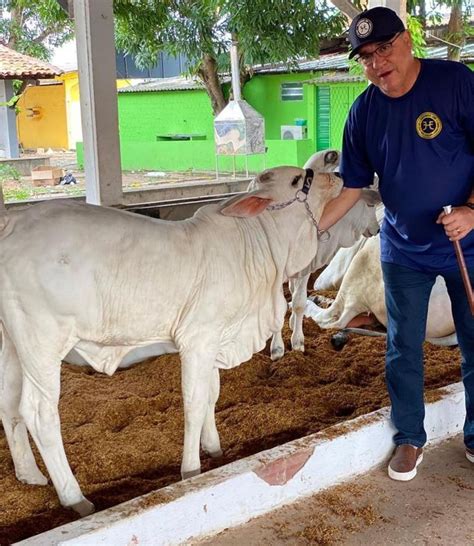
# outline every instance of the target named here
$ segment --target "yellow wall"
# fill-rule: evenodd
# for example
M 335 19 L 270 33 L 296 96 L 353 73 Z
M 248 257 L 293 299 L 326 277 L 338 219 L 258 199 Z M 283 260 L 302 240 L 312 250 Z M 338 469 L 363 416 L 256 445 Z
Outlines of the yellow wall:
M 75 71 L 61 75 L 60 78 L 64 82 L 65 90 L 65 105 L 67 118 L 68 132 L 68 149 L 75 149 L 77 141 L 83 141 L 82 134 L 81 117 L 79 91 L 78 73 Z
M 18 103 L 19 111 L 17 119 L 18 140 L 24 148 L 68 148 L 68 140 L 65 101 L 65 93 L 64 84 L 56 85 L 28 86 Z
M 83 141 L 82 132 L 78 75 L 77 70 L 60 75 L 57 79 L 62 85 L 29 86 L 19 101 L 20 114 L 17 116 L 18 138 L 24 148 L 55 148 L 76 149 L 76 141 Z M 117 80 L 117 89 L 131 84 L 134 80 Z
M 68 140 L 68 149 L 75 149 L 77 141 L 82 141 L 82 131 L 80 105 L 79 85 L 78 74 L 76 71 L 66 73 L 59 77 L 64 83 L 65 87 L 65 99 L 67 120 Z M 117 80 L 117 88 L 119 88 L 130 85 L 134 80 Z

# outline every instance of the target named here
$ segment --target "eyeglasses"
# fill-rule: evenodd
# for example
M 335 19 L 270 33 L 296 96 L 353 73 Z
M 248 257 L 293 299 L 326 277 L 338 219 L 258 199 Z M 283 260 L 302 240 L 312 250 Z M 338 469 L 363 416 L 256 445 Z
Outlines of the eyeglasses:
M 374 50 L 372 52 L 355 56 L 355 60 L 359 63 L 366 67 L 372 65 L 374 58 L 375 54 L 381 57 L 388 57 L 392 52 L 394 43 L 398 38 L 402 34 L 399 31 L 392 40 L 384 43 L 379 46 Z

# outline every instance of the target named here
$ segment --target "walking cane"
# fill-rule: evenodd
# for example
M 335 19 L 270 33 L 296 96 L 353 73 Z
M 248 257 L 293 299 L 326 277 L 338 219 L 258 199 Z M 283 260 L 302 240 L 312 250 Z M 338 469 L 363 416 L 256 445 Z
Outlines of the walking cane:
M 463 252 L 459 241 L 453 241 L 455 251 L 461 274 L 465 289 L 472 316 L 474 313 L 474 298 L 473 291 L 470 280 L 467 268 L 465 262 Z M 452 205 L 442 207 L 446 215 L 452 213 Z

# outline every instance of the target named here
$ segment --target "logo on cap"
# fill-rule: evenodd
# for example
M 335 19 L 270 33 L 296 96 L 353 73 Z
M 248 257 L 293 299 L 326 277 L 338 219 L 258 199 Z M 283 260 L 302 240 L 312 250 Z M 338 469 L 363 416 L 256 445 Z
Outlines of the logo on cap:
M 368 36 L 372 32 L 373 26 L 373 25 L 371 20 L 367 18 L 362 18 L 357 24 L 355 29 L 356 35 L 360 38 L 364 38 Z
M 439 135 L 442 129 L 442 123 L 439 117 L 435 114 L 431 112 L 424 112 L 417 118 L 416 123 L 416 129 L 418 134 L 421 138 L 428 139 L 432 139 Z

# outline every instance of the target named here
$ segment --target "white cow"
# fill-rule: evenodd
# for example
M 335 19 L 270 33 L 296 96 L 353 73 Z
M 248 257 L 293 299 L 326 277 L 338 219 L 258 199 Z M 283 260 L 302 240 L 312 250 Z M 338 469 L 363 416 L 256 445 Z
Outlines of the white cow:
M 345 216 L 329 229 L 329 239 L 321 241 L 316 254 L 308 268 L 289 280 L 289 288 L 292 295 L 290 325 L 292 331 L 291 344 L 293 350 L 304 351 L 303 319 L 307 296 L 307 286 L 310 274 L 328 264 L 339 250 L 352 247 L 359 239 L 365 240 L 366 238 L 376 234 L 379 230 L 374 204 L 380 201 L 379 193 L 364 190 L 362 198 Z M 318 172 L 331 172 L 338 168 L 341 154 L 335 150 L 314 153 L 302 168 L 310 168 Z M 272 337 L 270 352 L 273 361 L 283 357 L 285 349 L 281 330 Z
M 311 273 L 328 264 L 341 247 L 351 247 L 361 237 L 365 239 L 376 234 L 379 229 L 372 200 L 374 193 L 364 191 L 362 199 L 338 222 L 329 230 L 330 238 L 326 241 L 320 242 L 317 252 L 309 267 L 298 275 L 289 280 L 289 287 L 292 295 L 290 325 L 292 331 L 291 344 L 293 350 L 304 351 L 303 319 L 306 305 L 308 281 Z M 273 335 L 271 346 L 271 360 L 276 360 L 282 357 L 284 353 L 284 345 L 281 331 Z
M 384 294 L 383 278 L 380 263 L 380 236 L 368 240 L 352 261 L 344 277 L 336 298 L 330 307 L 323 309 L 319 307 L 312 301 L 308 301 L 305 313 L 316 321 L 320 327 L 344 329 L 352 319 L 363 313 L 372 313 L 380 323 L 386 326 L 387 322 Z M 437 345 L 452 345 L 457 343 L 450 302 L 445 283 L 443 277 L 438 277 L 431 293 L 429 304 L 426 334 L 427 340 Z
M 335 256 L 331 260 L 328 265 L 315 281 L 314 286 L 314 290 L 336 290 L 340 288 L 344 276 L 356 254 L 363 248 L 367 241 L 367 237 L 362 236 L 350 247 L 339 249 Z M 376 207 L 375 215 L 378 223 L 381 227 L 384 215 L 384 207 L 380 202 Z
M 312 172 L 291 166 L 264 171 L 257 178 L 255 191 L 201 208 L 193 218 L 178 222 L 166 222 L 121 211 L 77 203 L 56 201 L 38 204 L 25 210 L 13 210 L 2 217 L 4 226 L 0 234 L 0 411 L 18 479 L 31 484 L 46 484 L 46 479 L 38 468 L 28 441 L 28 430 L 40 452 L 62 504 L 85 516 L 95 508 L 83 495 L 67 461 L 62 442 L 58 410 L 61 360 L 74 348 L 97 370 L 112 375 L 126 355 L 139 347 L 160 346 L 162 352 L 180 352 L 185 421 L 184 447 L 181 471 L 184 478 L 200 473 L 199 445 L 213 457 L 222 453 L 213 410 L 219 394 L 219 369 L 237 366 L 264 348 L 267 338 L 281 329 L 287 307 L 282 287 L 284 281 L 306 268 L 316 254 L 318 243 L 317 228 L 311 216 L 318 220 L 327 201 L 341 192 L 341 179 L 331 174 L 316 174 L 305 204 L 296 200 L 289 206 L 267 210 L 269 206 L 287 203 L 310 182 Z

